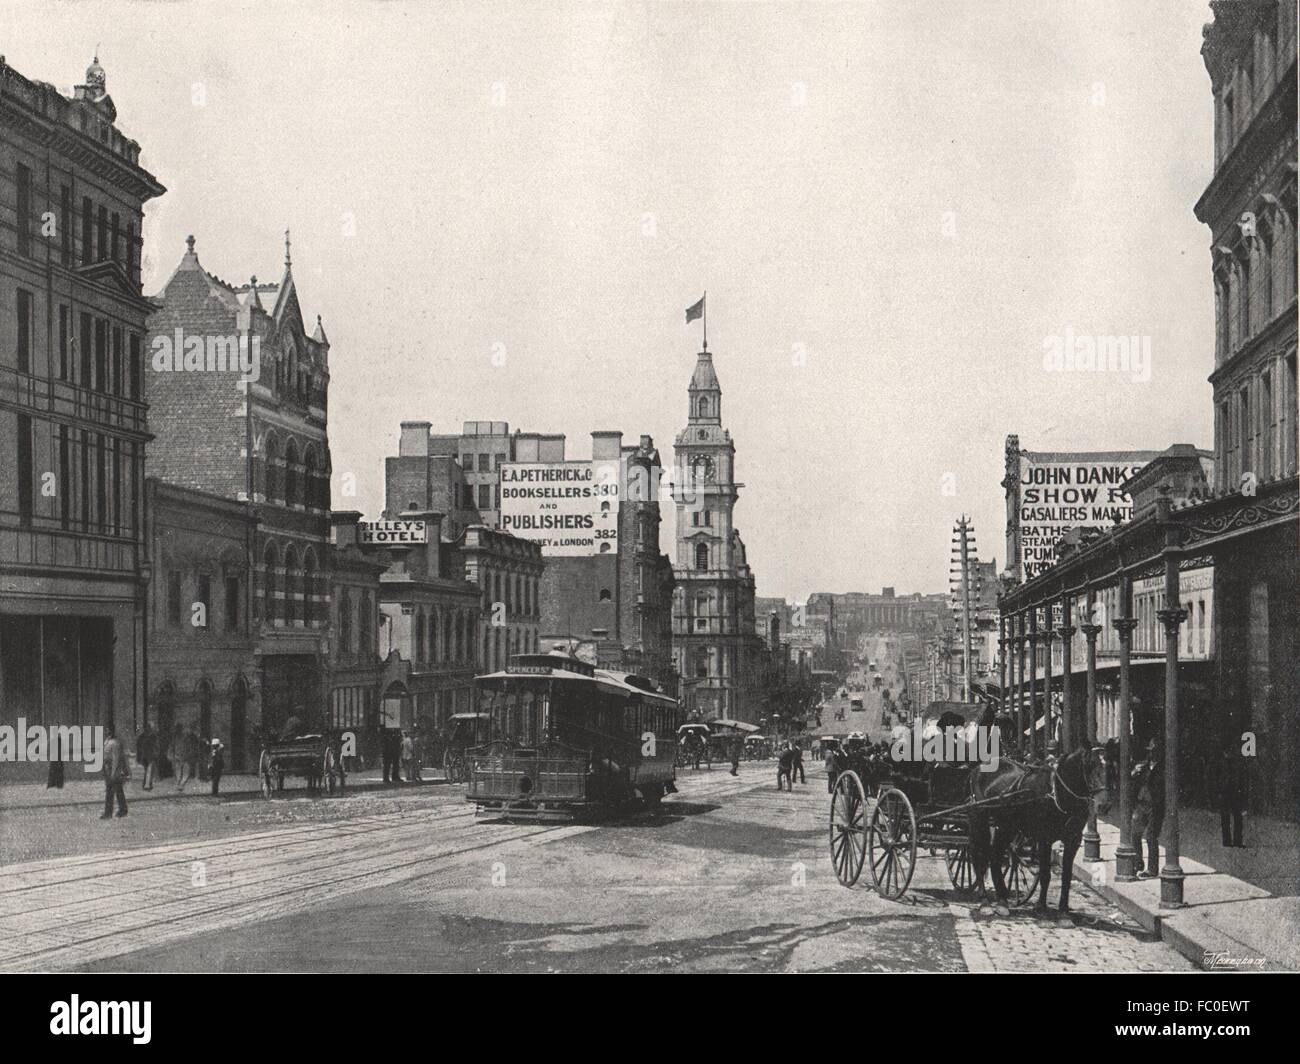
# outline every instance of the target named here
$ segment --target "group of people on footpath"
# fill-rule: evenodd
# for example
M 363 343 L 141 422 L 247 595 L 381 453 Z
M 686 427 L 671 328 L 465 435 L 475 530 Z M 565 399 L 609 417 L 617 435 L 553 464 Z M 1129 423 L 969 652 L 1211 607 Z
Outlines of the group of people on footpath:
M 142 771 L 141 790 L 153 791 L 156 779 L 175 776 L 175 793 L 183 793 L 186 785 L 198 776 L 200 763 L 204 762 L 213 796 L 218 796 L 225 767 L 224 745 L 219 739 L 201 740 L 192 724 L 187 728 L 178 723 L 165 751 L 158 734 L 147 721 L 136 737 L 135 759 Z M 129 815 L 124 785 L 132 778 L 132 770 L 125 745 L 117 735 L 113 724 L 105 726 L 101 774 L 105 782 L 105 805 L 100 820 Z M 62 787 L 61 773 L 59 780 L 47 785 Z
M 384 732 L 381 743 L 383 783 L 422 782 L 423 743 L 419 735 L 410 731 L 388 728 Z
M 778 757 L 778 773 L 777 790 L 781 791 L 783 780 L 787 790 L 792 791 L 796 774 L 800 783 L 806 783 L 803 764 L 803 752 L 799 744 L 791 740 L 787 740 Z

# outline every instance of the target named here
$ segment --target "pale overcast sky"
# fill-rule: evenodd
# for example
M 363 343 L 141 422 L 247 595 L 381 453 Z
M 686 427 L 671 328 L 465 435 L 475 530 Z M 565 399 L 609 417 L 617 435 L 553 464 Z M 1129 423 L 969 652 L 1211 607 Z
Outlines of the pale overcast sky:
M 1212 97 L 1198 48 L 1211 10 L 1202 0 L 798 4 L 28 3 L 0 0 L 0 50 L 18 71 L 70 91 L 98 47 L 120 123 L 169 192 L 147 207 L 145 291 L 157 292 L 194 233 L 203 266 L 232 282 L 279 279 L 287 226 L 304 314 L 321 314 L 332 344 L 330 428 L 334 473 L 356 472 L 361 494 L 333 505 L 378 514 L 384 455 L 395 453 L 401 419 L 427 419 L 446 432 L 473 418 L 568 434 L 570 457 L 587 457 L 591 429 L 651 434 L 667 459 L 683 421 L 700 325 L 685 326 L 683 309 L 709 290 L 709 333 L 744 488 L 735 514 L 762 594 L 799 598 L 814 590 L 946 590 L 951 521 L 971 513 L 981 554 L 1003 563 L 1003 436 L 1017 431 L 1026 449 L 1162 448 L 1175 441 L 1211 446 L 1212 300 L 1208 232 L 1191 213 L 1212 172 Z M 1045 340 L 1065 333 L 1151 337 L 1151 376 L 1046 373 Z

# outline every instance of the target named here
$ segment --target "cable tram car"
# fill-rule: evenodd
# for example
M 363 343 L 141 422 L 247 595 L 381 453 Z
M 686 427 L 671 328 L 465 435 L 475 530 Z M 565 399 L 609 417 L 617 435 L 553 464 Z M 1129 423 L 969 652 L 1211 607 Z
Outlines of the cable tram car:
M 525 819 L 568 820 L 582 814 L 643 803 L 655 808 L 666 793 L 674 792 L 676 731 L 681 719 L 677 700 L 655 691 L 645 677 L 609 671 L 562 652 L 512 655 L 505 670 L 475 678 L 479 710 L 489 716 L 488 742 L 465 753 L 468 770 L 466 800 L 476 805 L 476 814 Z

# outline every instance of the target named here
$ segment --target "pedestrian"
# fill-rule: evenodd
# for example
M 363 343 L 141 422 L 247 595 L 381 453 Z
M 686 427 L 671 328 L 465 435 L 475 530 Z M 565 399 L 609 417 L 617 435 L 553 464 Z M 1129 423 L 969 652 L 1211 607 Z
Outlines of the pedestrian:
M 418 782 L 422 780 L 422 762 L 424 742 L 422 730 L 417 728 L 412 736 L 412 745 L 413 749 L 411 771 L 411 779 Z
M 381 749 L 383 765 L 383 782 L 388 783 L 401 783 L 398 767 L 398 760 L 400 756 L 400 733 L 395 729 L 385 728 L 381 741 Z
M 730 774 L 737 777 L 739 773 L 740 751 L 740 746 L 743 740 L 737 738 L 732 740 L 731 745 L 731 767 Z
M 414 743 L 409 732 L 402 732 L 400 755 L 406 779 L 410 781 L 414 781 Z
M 153 789 L 153 784 L 159 751 L 158 736 L 146 720 L 137 738 L 136 745 L 136 759 L 143 769 L 142 790 L 149 791 Z
M 793 745 L 792 750 L 794 757 L 791 774 L 791 783 L 793 786 L 794 776 L 797 772 L 800 784 L 806 784 L 806 778 L 804 772 L 803 758 L 801 745 L 796 741 Z
M 105 741 L 102 752 L 102 771 L 105 782 L 105 797 L 104 810 L 99 819 L 109 819 L 113 814 L 113 807 L 116 802 L 116 817 L 124 817 L 128 815 L 127 804 L 124 791 L 124 781 L 130 778 L 130 769 L 122 743 L 116 738 L 114 726 L 110 724 L 104 728 Z
M 1147 745 L 1147 758 L 1136 765 L 1131 773 L 1134 796 L 1134 810 L 1132 816 L 1132 837 L 1137 851 L 1139 868 L 1136 878 L 1143 879 L 1155 878 L 1159 873 L 1159 858 L 1158 841 L 1165 811 L 1163 770 L 1158 755 L 1158 739 L 1152 738 Z M 1145 869 L 1141 868 L 1144 839 L 1146 844 L 1147 861 Z
M 782 780 L 786 782 L 788 790 L 792 791 L 793 787 L 792 775 L 794 764 L 794 754 L 788 741 L 781 752 L 778 759 L 778 781 L 777 788 L 779 792 L 782 788 Z
M 1221 824 L 1222 845 L 1226 847 L 1243 847 L 1243 814 L 1245 806 L 1245 767 L 1240 748 L 1240 739 L 1229 738 L 1223 747 L 1220 758 L 1218 787 Z
M 62 789 L 65 782 L 65 768 L 62 757 L 60 738 L 56 730 L 54 735 L 47 774 L 47 789 Z
M 181 745 L 181 770 L 178 774 L 177 792 L 182 793 L 186 784 L 196 778 L 198 774 L 198 763 L 203 753 L 201 743 L 192 723 L 184 732 Z
M 211 742 L 211 750 L 209 768 L 209 772 L 211 783 L 211 796 L 218 796 L 221 778 L 224 771 L 224 747 L 219 739 L 214 738 Z

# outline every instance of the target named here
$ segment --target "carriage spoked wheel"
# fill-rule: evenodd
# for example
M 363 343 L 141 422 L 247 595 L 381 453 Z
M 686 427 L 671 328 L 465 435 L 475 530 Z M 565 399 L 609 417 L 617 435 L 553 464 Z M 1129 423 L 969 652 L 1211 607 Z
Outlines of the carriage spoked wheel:
M 271 755 L 268 750 L 263 749 L 260 755 L 258 773 L 260 780 L 260 787 L 262 795 L 267 800 L 271 799 L 274 789 L 274 778 Z
M 324 755 L 322 767 L 322 778 L 326 793 L 332 795 L 336 793 L 341 795 L 344 791 L 345 777 L 342 765 L 333 747 L 327 747 Z
M 879 795 L 871 818 L 867 836 L 867 854 L 874 883 L 880 897 L 896 901 L 907 890 L 914 872 L 917 853 L 917 826 L 911 803 L 902 791 L 886 786 Z
M 1007 851 L 1007 863 L 1003 871 L 1008 894 L 1014 905 L 1019 906 L 1027 904 L 1032 898 L 1039 885 L 1041 873 L 1033 840 L 1023 833 L 1018 832 L 1011 841 Z
M 845 886 L 853 886 L 860 877 L 866 853 L 866 794 L 860 779 L 854 771 L 848 770 L 838 775 L 832 795 L 829 830 L 831 859 L 838 881 Z
M 447 782 L 453 784 L 463 783 L 465 776 L 464 761 L 462 756 L 458 754 L 448 753 L 444 766 Z
M 978 882 L 975 866 L 967 846 L 962 846 L 946 851 L 945 862 L 951 883 L 960 896 L 970 896 L 975 892 Z

